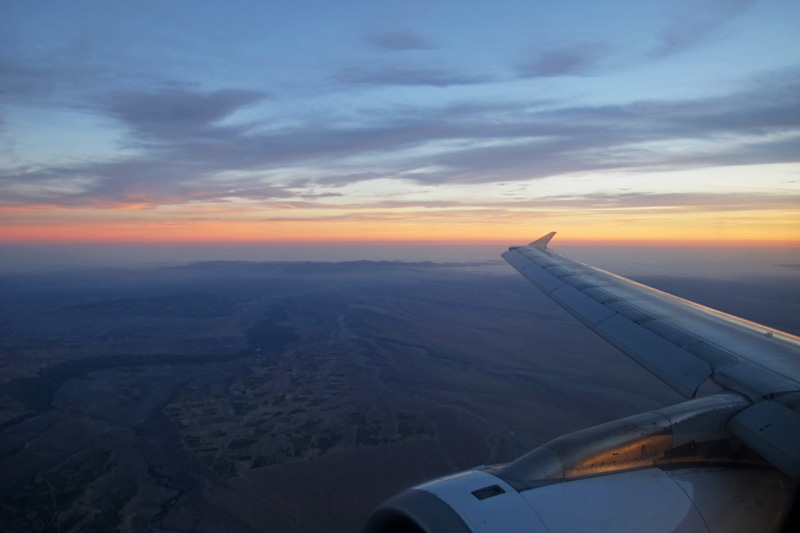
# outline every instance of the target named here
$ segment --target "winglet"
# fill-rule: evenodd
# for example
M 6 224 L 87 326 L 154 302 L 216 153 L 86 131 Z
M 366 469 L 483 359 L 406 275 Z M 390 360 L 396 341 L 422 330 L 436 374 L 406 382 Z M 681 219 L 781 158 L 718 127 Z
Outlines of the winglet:
M 530 245 L 541 250 L 546 250 L 549 243 L 556 233 L 557 232 L 550 232 L 550 233 L 530 243 Z

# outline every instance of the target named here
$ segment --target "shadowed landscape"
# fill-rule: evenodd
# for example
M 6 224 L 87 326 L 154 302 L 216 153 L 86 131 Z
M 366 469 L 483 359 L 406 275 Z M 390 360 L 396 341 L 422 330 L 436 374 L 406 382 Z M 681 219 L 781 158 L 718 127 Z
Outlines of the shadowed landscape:
M 198 2 L 189 0 L 118 2 L 1 0 L 0 5 L 0 533 L 154 532 L 339 533 L 359 531 L 377 505 L 410 486 L 472 467 L 507 463 L 559 436 L 685 400 L 571 316 L 500 259 L 503 252 L 557 231 L 553 252 L 765 325 L 745 364 L 734 366 L 714 327 L 689 336 L 686 317 L 658 317 L 637 307 L 637 290 L 613 295 L 558 268 L 562 298 L 593 317 L 596 329 L 686 392 L 712 368 L 718 384 L 767 401 L 740 416 L 730 456 L 748 455 L 747 442 L 798 481 L 792 437 L 800 416 L 790 349 L 762 350 L 777 329 L 800 335 L 800 1 L 737 0 L 646 2 L 440 2 Z M 675 412 L 670 463 L 725 441 L 712 429 L 738 402 Z M 629 430 L 607 437 L 596 458 L 618 465 L 639 450 L 641 461 L 668 445 L 668 427 L 637 441 Z M 767 507 L 740 493 L 716 515 Z M 690 523 L 677 504 L 659 522 Z M 489 486 L 475 489 L 480 500 L 501 494 Z M 702 491 L 685 490 L 699 512 Z M 571 516 L 589 516 L 585 500 Z M 777 418 L 757 428 L 761 412 Z M 707 379 L 697 391 L 716 390 Z
M 281 263 L 218 261 L 163 267 L 79 269 L 58 273 L 7 273 L 0 276 L 0 519 L 4 531 L 357 531 L 376 504 L 412 484 L 476 465 L 506 462 L 563 433 L 676 402 L 681 397 L 595 336 L 502 263 L 405 263 L 401 262 Z M 740 316 L 798 334 L 800 287 L 797 278 L 729 280 L 640 275 L 637 280 Z

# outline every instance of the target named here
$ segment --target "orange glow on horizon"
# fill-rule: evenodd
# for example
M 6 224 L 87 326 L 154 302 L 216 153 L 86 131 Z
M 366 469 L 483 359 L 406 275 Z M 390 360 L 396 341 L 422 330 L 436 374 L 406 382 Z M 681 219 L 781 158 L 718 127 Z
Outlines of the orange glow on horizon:
M 347 242 L 440 243 L 465 244 L 478 242 L 511 244 L 526 244 L 552 230 L 558 232 L 558 243 L 570 245 L 591 245 L 599 243 L 621 245 L 655 244 L 669 246 L 723 246 L 727 245 L 800 247 L 800 237 L 787 233 L 767 235 L 727 233 L 723 235 L 698 231 L 686 235 L 665 231 L 647 236 L 639 232 L 625 232 L 620 229 L 575 228 L 572 224 L 560 224 L 556 221 L 544 221 L 523 231 L 516 227 L 475 226 L 468 228 L 441 228 L 382 226 L 366 226 L 362 223 L 326 221 L 318 224 L 275 223 L 260 226 L 249 223 L 142 223 L 66 224 L 55 226 L 29 226 L 0 228 L 0 242 L 12 243 L 275 243 L 310 242 Z
M 770 211 L 716 212 L 590 211 L 580 212 L 461 209 L 447 210 L 401 209 L 390 210 L 366 209 L 296 209 L 292 218 L 268 209 L 260 210 L 252 206 L 210 204 L 145 208 L 138 205 L 120 205 L 113 208 L 68 208 L 43 205 L 0 207 L 0 243 L 234 243 L 355 242 L 476 243 L 526 244 L 550 231 L 558 231 L 561 244 L 646 244 L 696 246 L 733 245 L 754 246 L 759 245 L 800 247 L 800 212 L 796 210 Z

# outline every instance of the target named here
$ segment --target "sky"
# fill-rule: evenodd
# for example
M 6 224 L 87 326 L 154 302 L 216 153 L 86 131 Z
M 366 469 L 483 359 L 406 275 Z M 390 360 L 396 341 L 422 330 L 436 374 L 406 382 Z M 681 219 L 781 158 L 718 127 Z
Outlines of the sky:
M 769 243 L 799 247 L 800 241 L 800 3 L 795 0 L 624 1 L 358 1 L 226 2 L 188 1 L 70 2 L 4 0 L 0 5 L 0 243 L 100 243 L 508 241 L 518 245 L 556 229 L 564 241 Z

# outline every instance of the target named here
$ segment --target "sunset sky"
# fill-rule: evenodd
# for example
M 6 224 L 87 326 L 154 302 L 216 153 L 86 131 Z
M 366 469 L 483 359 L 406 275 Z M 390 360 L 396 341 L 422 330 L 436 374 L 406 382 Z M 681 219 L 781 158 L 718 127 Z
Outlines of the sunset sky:
M 564 240 L 771 242 L 800 243 L 800 8 L 798 0 L 626 1 L 370 1 L 212 2 L 204 1 L 49 2 L 5 0 L 0 4 L 0 242 L 161 242 L 507 240 L 514 244 L 557 229 Z

